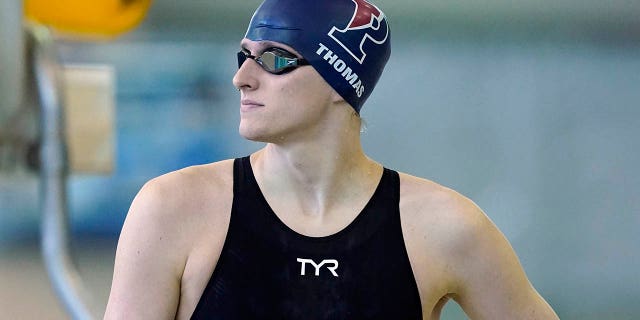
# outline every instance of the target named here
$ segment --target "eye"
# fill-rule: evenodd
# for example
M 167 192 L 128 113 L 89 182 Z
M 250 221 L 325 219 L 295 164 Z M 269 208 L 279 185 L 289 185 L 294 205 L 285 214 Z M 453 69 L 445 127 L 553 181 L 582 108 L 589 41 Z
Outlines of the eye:
M 275 47 L 271 47 L 264 50 L 264 52 L 270 52 L 280 57 L 289 58 L 298 58 L 296 55 L 286 50 L 279 48 Z

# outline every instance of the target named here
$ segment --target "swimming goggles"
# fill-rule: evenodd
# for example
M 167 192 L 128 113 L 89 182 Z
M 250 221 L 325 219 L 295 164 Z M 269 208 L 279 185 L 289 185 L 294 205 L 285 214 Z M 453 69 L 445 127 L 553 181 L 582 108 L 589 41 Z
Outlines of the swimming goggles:
M 297 58 L 291 53 L 282 49 L 273 47 L 266 49 L 260 56 L 254 56 L 243 50 L 237 53 L 238 63 L 238 68 L 240 68 L 247 59 L 253 59 L 266 71 L 273 74 L 283 74 L 291 71 L 300 66 L 309 65 L 308 61 L 302 58 Z

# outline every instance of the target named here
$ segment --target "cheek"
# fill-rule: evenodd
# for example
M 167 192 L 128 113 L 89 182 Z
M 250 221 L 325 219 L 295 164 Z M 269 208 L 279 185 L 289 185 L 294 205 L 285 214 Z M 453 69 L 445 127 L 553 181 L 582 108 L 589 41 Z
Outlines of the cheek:
M 278 104 L 286 108 L 284 109 L 294 108 L 299 105 L 303 104 L 307 104 L 313 100 L 313 96 L 308 89 L 304 84 L 303 80 L 298 81 L 289 81 L 285 84 L 272 91 L 276 94 L 272 98 L 276 101 L 278 101 Z
M 274 81 L 269 83 L 275 86 L 271 90 L 274 94 L 272 98 L 274 102 L 283 107 L 286 113 L 299 111 L 312 112 L 316 111 L 320 112 L 324 106 L 331 103 L 333 95 L 333 89 L 326 83 L 322 77 L 313 70 L 305 70 L 301 69 L 291 74 L 286 81 L 278 82 Z M 275 85 L 280 82 L 282 85 Z
M 325 103 L 331 95 L 332 89 L 319 74 L 309 74 L 293 81 L 291 85 L 285 88 L 283 94 L 287 97 L 295 97 L 305 101 L 308 103 Z

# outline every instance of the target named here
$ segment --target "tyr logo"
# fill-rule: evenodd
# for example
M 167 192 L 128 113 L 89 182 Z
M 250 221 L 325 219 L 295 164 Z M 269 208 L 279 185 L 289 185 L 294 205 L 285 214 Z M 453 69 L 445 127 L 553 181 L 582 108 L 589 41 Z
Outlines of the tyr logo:
M 321 267 L 326 264 L 330 264 L 332 266 L 327 266 L 327 269 L 334 275 L 332 276 L 338 277 L 338 275 L 336 271 L 338 267 L 338 261 L 334 259 L 330 259 L 324 260 L 319 264 L 317 264 L 311 259 L 309 259 L 297 258 L 297 261 L 301 263 L 301 275 L 305 275 L 305 268 L 307 263 L 311 264 L 315 269 L 315 276 L 319 276 Z
M 356 4 L 356 9 L 349 23 L 342 30 L 334 26 L 327 34 L 332 38 L 356 59 L 361 65 L 366 57 L 365 46 L 368 39 L 377 45 L 383 44 L 387 40 L 389 31 L 388 25 L 384 13 L 372 4 L 364 0 L 351 0 Z

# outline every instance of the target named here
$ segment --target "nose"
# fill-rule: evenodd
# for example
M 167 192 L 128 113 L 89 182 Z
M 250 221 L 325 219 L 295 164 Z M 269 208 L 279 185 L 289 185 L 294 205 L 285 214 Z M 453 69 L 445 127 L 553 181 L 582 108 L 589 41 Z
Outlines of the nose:
M 245 89 L 254 90 L 258 88 L 259 82 L 255 76 L 259 70 L 254 69 L 259 67 L 256 61 L 249 61 L 253 59 L 246 59 L 243 64 L 239 67 L 232 80 L 234 86 L 239 90 Z

